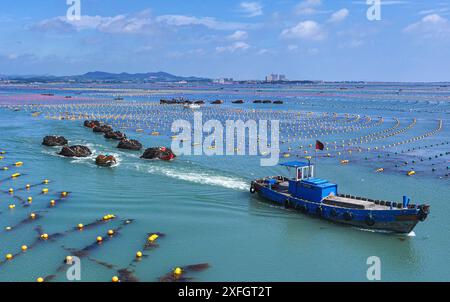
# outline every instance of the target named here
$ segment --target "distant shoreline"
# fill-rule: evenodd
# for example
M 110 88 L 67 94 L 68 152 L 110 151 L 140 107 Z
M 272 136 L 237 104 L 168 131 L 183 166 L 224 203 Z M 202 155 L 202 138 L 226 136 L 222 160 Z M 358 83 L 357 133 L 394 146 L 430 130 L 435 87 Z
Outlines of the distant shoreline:
M 0 84 L 10 83 L 17 84 L 94 84 L 159 84 L 212 84 L 220 86 L 223 85 L 244 84 L 248 85 L 252 84 L 259 85 L 277 85 L 314 84 L 318 85 L 323 84 L 383 84 L 449 84 L 450 81 L 413 82 L 401 81 L 394 81 L 372 80 L 368 81 L 360 80 L 341 80 L 337 81 L 325 80 L 301 79 L 291 80 L 269 81 L 254 79 L 240 80 L 226 79 L 222 82 L 218 82 L 214 79 L 205 77 L 191 76 L 180 76 L 161 71 L 157 72 L 137 73 L 112 73 L 99 71 L 95 71 L 79 75 L 62 76 L 48 75 L 0 75 Z

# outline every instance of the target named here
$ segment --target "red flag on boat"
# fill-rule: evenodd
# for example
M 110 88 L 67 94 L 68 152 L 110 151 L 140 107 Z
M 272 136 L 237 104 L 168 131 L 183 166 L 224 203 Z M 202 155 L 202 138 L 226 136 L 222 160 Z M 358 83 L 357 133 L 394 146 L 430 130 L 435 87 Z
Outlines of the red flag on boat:
M 319 150 L 324 150 L 324 144 L 321 142 L 317 140 L 316 141 L 316 148 L 314 149 Z

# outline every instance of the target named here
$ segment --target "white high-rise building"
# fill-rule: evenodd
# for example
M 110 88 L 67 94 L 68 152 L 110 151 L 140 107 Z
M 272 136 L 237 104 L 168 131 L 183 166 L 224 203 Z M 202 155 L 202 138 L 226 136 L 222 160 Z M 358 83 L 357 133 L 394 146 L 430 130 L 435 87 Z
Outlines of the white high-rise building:
M 271 82 L 284 81 L 286 80 L 286 76 L 285 75 L 277 74 L 269 74 L 271 75 L 267 75 L 265 79 L 266 82 Z

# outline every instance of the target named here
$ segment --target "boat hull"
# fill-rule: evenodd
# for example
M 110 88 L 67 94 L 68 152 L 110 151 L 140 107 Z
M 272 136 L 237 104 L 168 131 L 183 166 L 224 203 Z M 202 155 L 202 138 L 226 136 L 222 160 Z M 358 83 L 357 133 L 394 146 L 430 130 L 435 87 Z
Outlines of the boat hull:
M 293 197 L 287 194 L 278 192 L 256 182 L 252 182 L 251 192 L 256 193 L 262 198 L 276 204 L 295 210 L 304 214 L 316 217 L 340 224 L 349 225 L 368 230 L 372 230 L 407 234 L 411 232 L 419 222 L 424 220 L 427 216 L 422 213 L 420 209 L 395 209 L 377 210 L 355 209 L 339 207 L 322 203 L 317 203 Z

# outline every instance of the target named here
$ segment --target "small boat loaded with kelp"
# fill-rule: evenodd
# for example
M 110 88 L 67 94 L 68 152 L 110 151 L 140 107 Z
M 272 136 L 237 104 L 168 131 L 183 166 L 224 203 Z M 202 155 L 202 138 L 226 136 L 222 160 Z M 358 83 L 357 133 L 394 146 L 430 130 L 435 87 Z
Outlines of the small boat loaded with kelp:
M 430 206 L 425 204 L 419 205 L 411 204 L 409 197 L 403 196 L 402 202 L 393 202 L 360 197 L 338 193 L 338 185 L 325 180 L 314 177 L 314 165 L 304 162 L 295 161 L 280 164 L 287 167 L 290 172 L 295 172 L 295 176 L 291 178 L 280 176 L 267 177 L 253 181 L 249 192 L 255 193 L 267 200 L 280 204 L 287 208 L 335 222 L 351 225 L 365 229 L 409 234 L 417 224 L 427 218 Z

